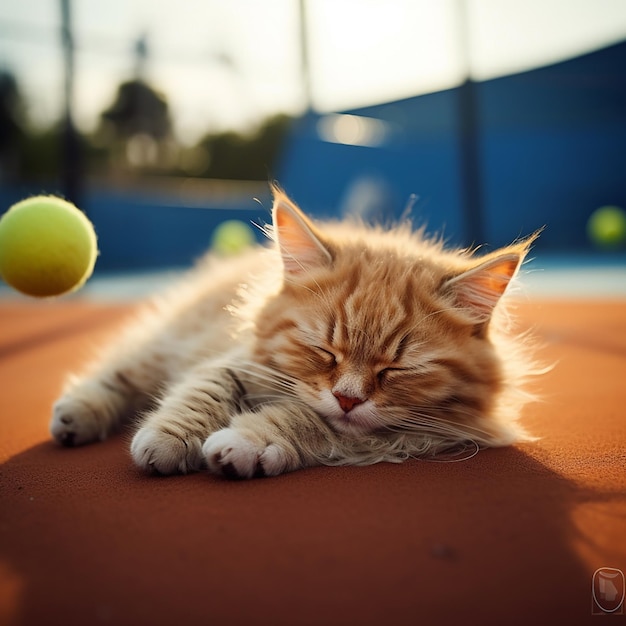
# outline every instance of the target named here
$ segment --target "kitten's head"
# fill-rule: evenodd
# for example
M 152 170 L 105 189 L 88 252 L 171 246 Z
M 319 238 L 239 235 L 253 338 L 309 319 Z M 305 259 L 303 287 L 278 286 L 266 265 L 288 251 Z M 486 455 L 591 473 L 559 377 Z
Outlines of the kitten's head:
M 483 445 L 504 445 L 519 437 L 520 431 L 515 429 L 510 399 L 503 399 L 511 377 L 497 349 L 495 314 L 499 301 L 526 254 L 530 240 L 479 258 L 462 251 L 445 252 L 440 245 L 405 227 L 387 232 L 348 224 L 314 225 L 280 189 L 274 188 L 273 233 L 283 262 L 283 282 L 281 291 L 269 300 L 257 320 L 256 356 L 262 362 L 295 380 L 295 394 L 339 432 L 355 436 L 394 431 L 429 434 L 447 442 L 471 439 Z

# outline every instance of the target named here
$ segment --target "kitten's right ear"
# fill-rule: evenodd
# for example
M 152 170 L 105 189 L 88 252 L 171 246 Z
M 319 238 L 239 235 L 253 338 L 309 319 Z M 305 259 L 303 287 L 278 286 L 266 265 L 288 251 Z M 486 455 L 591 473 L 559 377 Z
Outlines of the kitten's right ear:
M 443 286 L 443 290 L 453 294 L 456 305 L 466 311 L 468 317 L 476 323 L 480 324 L 488 322 L 495 307 L 517 271 L 523 259 L 522 251 L 511 251 L 498 255 L 459 275 L 448 280 Z
M 274 230 L 274 237 L 278 244 L 282 257 L 285 271 L 294 274 L 303 273 L 312 268 L 329 266 L 332 262 L 333 258 L 328 246 L 317 229 L 306 216 L 277 185 L 271 185 L 274 198 L 272 213 Z

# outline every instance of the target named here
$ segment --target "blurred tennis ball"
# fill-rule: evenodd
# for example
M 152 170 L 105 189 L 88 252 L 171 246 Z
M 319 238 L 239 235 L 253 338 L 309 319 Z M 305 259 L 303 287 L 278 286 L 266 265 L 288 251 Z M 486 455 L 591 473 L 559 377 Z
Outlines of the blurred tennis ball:
M 0 219 L 0 275 L 9 285 L 25 294 L 38 297 L 56 296 L 79 289 L 92 273 L 98 252 L 96 236 L 93 226 L 84 214 L 71 203 L 55 196 L 36 196 L 21 201 L 13 205 Z
M 604 206 L 595 210 L 591 215 L 587 223 L 587 232 L 589 237 L 594 244 L 600 247 L 609 248 L 615 248 L 620 246 L 626 242 L 626 212 L 622 209 L 616 206 Z
M 239 253 L 256 242 L 256 238 L 252 229 L 248 224 L 240 220 L 228 220 L 221 223 L 214 231 L 211 244 L 212 250 L 218 254 L 224 256 L 234 255 Z

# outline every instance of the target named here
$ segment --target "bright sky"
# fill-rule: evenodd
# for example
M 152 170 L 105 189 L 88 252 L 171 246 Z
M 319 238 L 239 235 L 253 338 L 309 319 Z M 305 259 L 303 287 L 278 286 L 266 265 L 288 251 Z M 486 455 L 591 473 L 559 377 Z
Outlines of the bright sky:
M 438 90 L 458 84 L 469 67 L 475 79 L 485 79 L 550 63 L 626 39 L 626 0 L 306 0 L 312 103 L 321 111 L 340 110 Z M 111 103 L 118 84 L 134 74 L 133 44 L 145 32 L 149 46 L 148 78 L 168 96 L 179 137 L 190 142 L 207 130 L 250 125 L 269 112 L 302 112 L 305 102 L 301 70 L 299 0 L 73 0 L 73 16 L 77 44 L 76 113 L 80 126 L 87 131 L 96 125 L 99 113 Z M 43 124 L 60 116 L 62 86 L 62 56 L 59 46 L 60 4 L 59 0 L 22 0 L 0 4 L 0 69 L 10 69 L 16 74 L 35 122 Z

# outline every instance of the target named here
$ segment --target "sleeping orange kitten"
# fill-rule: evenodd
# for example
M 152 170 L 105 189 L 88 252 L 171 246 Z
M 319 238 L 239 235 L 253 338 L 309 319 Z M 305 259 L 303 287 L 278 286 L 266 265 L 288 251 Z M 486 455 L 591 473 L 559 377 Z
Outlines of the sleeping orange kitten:
M 274 186 L 273 227 L 267 229 L 275 244 L 274 249 L 255 248 L 235 259 L 221 260 L 207 257 L 182 284 L 148 310 L 83 376 L 74 378 L 54 407 L 50 433 L 62 444 L 72 446 L 102 440 L 125 421 L 139 414 L 130 452 L 138 467 L 161 474 L 184 473 L 204 468 L 230 478 L 269 476 L 313 465 L 367 464 L 434 455 L 469 442 L 481 447 L 502 446 L 529 438 L 517 422 L 527 396 L 522 385 L 533 369 L 526 357 L 522 339 L 507 335 L 507 318 L 501 298 L 520 266 L 534 237 L 479 258 L 469 251 L 448 251 L 405 226 L 387 232 L 355 223 L 313 224 L 281 190 Z

